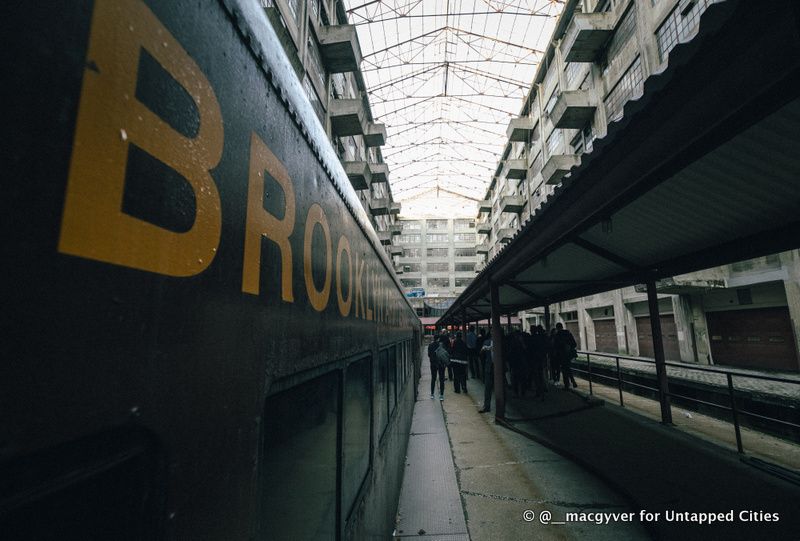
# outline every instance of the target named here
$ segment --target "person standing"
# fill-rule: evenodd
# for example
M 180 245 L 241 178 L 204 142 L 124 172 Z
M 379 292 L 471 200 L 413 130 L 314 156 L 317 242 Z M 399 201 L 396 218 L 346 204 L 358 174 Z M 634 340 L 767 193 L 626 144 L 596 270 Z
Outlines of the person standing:
M 469 375 L 473 378 L 477 378 L 478 374 L 477 343 L 478 339 L 475 333 L 475 326 L 470 326 L 466 335 L 467 356 L 469 371 Z
M 435 391 L 437 376 L 439 381 L 439 397 L 440 401 L 444 399 L 444 378 L 446 363 L 438 350 L 442 347 L 449 357 L 446 342 L 442 336 L 434 336 L 433 341 L 429 345 L 427 350 L 430 364 L 431 376 L 431 393 L 430 398 L 435 399 Z
M 493 356 L 491 334 L 484 341 L 481 349 L 481 353 L 484 359 L 483 368 L 484 396 L 484 403 L 480 413 L 491 412 L 491 401 L 494 383 L 494 377 Z
M 463 339 L 460 330 L 456 335 L 451 354 L 451 364 L 453 368 L 454 388 L 454 393 L 460 393 L 462 389 L 465 394 L 467 392 L 466 379 L 468 360 L 468 351 L 467 346 Z
M 553 349 L 557 357 L 564 383 L 564 388 L 568 389 L 571 383 L 572 387 L 577 387 L 576 381 L 571 371 L 571 361 L 577 357 L 577 344 L 574 337 L 570 331 L 563 328 L 563 325 L 559 322 L 556 326 L 556 331 L 554 339 Z

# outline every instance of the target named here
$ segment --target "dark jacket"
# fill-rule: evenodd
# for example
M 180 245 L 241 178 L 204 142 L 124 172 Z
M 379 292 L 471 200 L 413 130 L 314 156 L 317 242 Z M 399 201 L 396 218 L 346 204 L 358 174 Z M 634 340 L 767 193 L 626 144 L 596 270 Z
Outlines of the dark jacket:
M 576 357 L 576 352 L 577 344 L 571 332 L 565 329 L 562 329 L 556 333 L 553 339 L 553 353 L 556 359 L 560 361 L 570 360 Z
M 459 339 L 457 338 L 454 342 L 451 354 L 452 359 L 464 360 L 468 360 L 468 349 L 463 339 Z

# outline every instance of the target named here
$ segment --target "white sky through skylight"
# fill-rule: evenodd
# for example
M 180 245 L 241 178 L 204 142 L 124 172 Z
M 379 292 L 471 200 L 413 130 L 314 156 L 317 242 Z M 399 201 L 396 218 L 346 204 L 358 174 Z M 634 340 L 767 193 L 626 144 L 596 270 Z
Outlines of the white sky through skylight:
M 564 2 L 555 0 L 345 0 L 350 22 L 357 26 L 363 58 L 362 68 L 375 121 L 386 124 L 388 139 L 381 151 L 389 167 L 393 198 L 403 203 L 403 215 L 411 217 L 425 215 L 474 215 L 477 208 L 475 202 L 483 197 L 507 139 L 506 130 L 510 118 L 518 114 Z

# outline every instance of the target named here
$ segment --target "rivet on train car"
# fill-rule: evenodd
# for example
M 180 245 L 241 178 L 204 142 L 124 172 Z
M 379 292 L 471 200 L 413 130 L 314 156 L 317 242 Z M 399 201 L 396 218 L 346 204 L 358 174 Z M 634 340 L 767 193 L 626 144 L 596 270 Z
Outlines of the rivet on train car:
M 121 129 L 120 132 L 120 136 L 122 141 L 127 141 L 128 137 L 127 133 L 125 129 Z
M 172 520 L 175 518 L 176 514 L 175 512 L 170 512 L 168 516 L 169 519 Z
M 138 406 L 135 406 L 130 409 L 130 414 L 135 417 L 139 417 L 141 414 L 140 410 Z
M 133 25 L 129 25 L 128 29 L 130 29 L 128 30 L 132 32 L 134 31 L 134 27 Z
M 198 264 L 203 264 L 203 259 L 201 258 L 198 259 Z

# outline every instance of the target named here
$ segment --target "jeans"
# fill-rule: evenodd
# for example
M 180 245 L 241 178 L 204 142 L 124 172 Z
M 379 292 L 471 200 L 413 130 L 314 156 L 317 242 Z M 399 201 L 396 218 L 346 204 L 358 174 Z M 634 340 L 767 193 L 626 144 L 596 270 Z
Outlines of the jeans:
M 439 383 L 439 387 L 440 395 L 444 395 L 444 380 L 445 370 L 443 366 L 435 366 L 432 362 L 430 366 L 431 374 L 431 395 L 433 395 L 435 391 L 436 381 L 438 374 Z
M 466 378 L 467 368 L 466 360 L 462 364 L 456 360 L 451 360 L 451 365 L 453 369 L 453 373 L 454 389 L 457 394 L 462 391 L 467 392 Z

